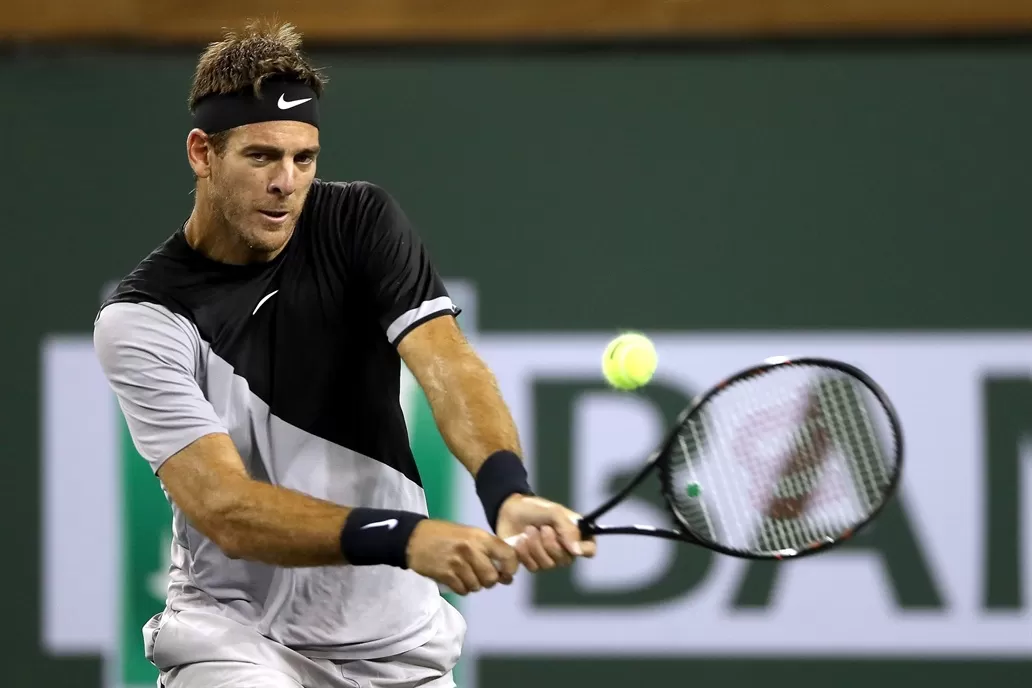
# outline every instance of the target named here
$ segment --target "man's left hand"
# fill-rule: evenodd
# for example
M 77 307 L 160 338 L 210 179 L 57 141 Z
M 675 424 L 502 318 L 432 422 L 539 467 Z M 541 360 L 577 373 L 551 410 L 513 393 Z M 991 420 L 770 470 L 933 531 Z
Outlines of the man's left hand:
M 521 563 L 531 572 L 571 565 L 576 556 L 591 557 L 596 554 L 596 544 L 593 539 L 583 540 L 577 522 L 581 516 L 561 505 L 539 497 L 516 494 L 509 497 L 503 504 L 499 512 L 496 532 L 502 539 L 521 534 L 525 535 L 514 547 Z

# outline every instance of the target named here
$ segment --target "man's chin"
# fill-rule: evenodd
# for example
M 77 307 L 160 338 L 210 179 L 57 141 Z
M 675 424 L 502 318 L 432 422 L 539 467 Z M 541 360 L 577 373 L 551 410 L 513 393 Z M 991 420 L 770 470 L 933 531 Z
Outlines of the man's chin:
M 273 226 L 264 225 L 250 228 L 251 230 L 246 233 L 247 243 L 250 248 L 257 252 L 268 254 L 277 252 L 283 248 L 293 231 L 295 224 L 292 219 L 284 223 Z

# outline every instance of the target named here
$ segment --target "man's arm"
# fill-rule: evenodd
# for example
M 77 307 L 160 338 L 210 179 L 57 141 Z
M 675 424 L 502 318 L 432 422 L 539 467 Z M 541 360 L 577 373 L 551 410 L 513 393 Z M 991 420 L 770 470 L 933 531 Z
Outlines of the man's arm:
M 372 310 L 389 341 L 396 346 L 400 355 L 427 395 L 438 427 L 449 449 L 475 477 L 487 457 L 498 451 L 507 450 L 520 455 L 517 431 L 507 408 L 503 402 L 494 377 L 470 346 L 455 320 L 458 310 L 452 301 L 426 247 L 399 204 L 383 189 L 370 183 L 355 184 L 353 192 L 358 209 L 347 216 L 363 220 L 341 233 L 349 243 L 346 248 L 347 264 L 364 288 Z
M 399 342 L 397 350 L 426 395 L 442 438 L 454 456 L 475 476 L 486 459 L 496 452 L 505 450 L 522 455 L 516 426 L 499 390 L 495 376 L 472 348 L 452 317 L 442 316 L 429 321 L 414 329 Z
M 228 556 L 288 567 L 304 567 L 347 563 L 355 565 L 385 564 L 412 569 L 463 594 L 509 580 L 517 565 L 514 551 L 498 539 L 481 530 L 428 519 L 422 515 L 402 511 L 346 507 L 252 479 L 225 428 L 195 380 L 196 334 L 181 318 L 154 304 L 113 304 L 97 320 L 94 334 L 95 350 L 108 381 L 115 392 L 138 451 L 149 462 L 169 494 L 194 527 L 211 539 Z M 390 528 L 363 527 L 392 519 L 398 521 Z M 492 558 L 503 565 L 500 573 L 491 562 Z
M 388 510 L 354 509 L 327 502 L 304 494 L 251 479 L 228 435 L 215 434 L 202 437 L 163 463 L 158 474 L 173 501 L 182 509 L 194 526 L 212 540 L 228 557 L 258 561 L 283 567 L 304 567 L 346 564 L 403 566 L 445 585 L 462 596 L 499 583 L 510 584 L 518 563 L 513 550 L 483 530 Z M 389 529 L 377 528 L 363 532 L 362 526 L 406 516 L 413 526 L 403 538 L 398 535 L 404 524 Z
M 286 567 L 301 567 L 331 565 L 346 563 L 341 551 L 340 535 L 351 509 L 284 488 L 257 481 L 249 476 L 228 434 L 212 434 L 199 439 L 163 463 L 157 474 L 174 502 L 180 507 L 197 529 L 209 538 L 230 558 L 248 559 Z
M 510 584 L 516 568 L 516 557 L 512 549 L 482 530 L 389 510 L 354 509 L 327 502 L 304 494 L 251 479 L 228 435 L 215 434 L 202 437 L 163 463 L 157 474 L 174 502 L 182 509 L 194 526 L 212 540 L 228 557 L 258 561 L 283 567 L 306 567 L 345 564 L 388 564 L 404 566 L 445 585 L 462 595 L 501 583 Z M 362 527 L 391 518 L 409 521 L 408 536 L 398 537 L 405 524 L 362 532 Z M 359 523 L 348 523 L 358 517 Z
M 482 484 L 480 470 L 489 459 L 512 464 L 521 453 L 516 426 L 500 392 L 494 375 L 472 348 L 452 317 L 442 316 L 423 323 L 412 330 L 398 344 L 399 353 L 426 394 L 439 430 L 448 448 L 477 480 L 482 499 L 493 492 L 492 486 Z M 594 542 L 582 543 L 574 521 L 578 516 L 566 507 L 544 499 L 515 492 L 497 504 L 489 497 L 484 501 L 489 520 L 497 508 L 495 528 L 499 536 L 528 535 L 515 547 L 521 562 L 532 571 L 570 564 L 572 555 L 594 556 Z M 501 470 L 489 480 L 503 479 L 503 483 L 518 476 L 507 477 L 511 470 L 502 463 L 497 465 Z
M 224 425 L 196 382 L 195 370 L 200 349 L 198 335 L 187 320 L 156 304 L 115 303 L 105 308 L 94 326 L 94 345 L 98 360 L 118 400 L 136 447 L 193 526 L 212 540 L 230 557 L 250 559 L 285 566 L 310 566 L 343 562 L 339 538 L 350 509 L 251 479 Z
M 531 496 L 515 425 L 491 372 L 471 348 L 453 317 L 458 313 L 421 239 L 396 201 L 381 188 L 366 183 L 356 190 L 360 211 L 349 215 L 363 220 L 347 231 L 349 264 L 364 285 L 373 310 L 389 342 L 393 344 L 427 396 L 439 431 L 451 451 L 474 476 L 489 524 L 501 538 L 527 534 L 517 547 L 521 562 L 532 570 L 570 562 L 570 554 L 592 555 L 594 543 L 581 548 L 575 514 L 561 505 Z

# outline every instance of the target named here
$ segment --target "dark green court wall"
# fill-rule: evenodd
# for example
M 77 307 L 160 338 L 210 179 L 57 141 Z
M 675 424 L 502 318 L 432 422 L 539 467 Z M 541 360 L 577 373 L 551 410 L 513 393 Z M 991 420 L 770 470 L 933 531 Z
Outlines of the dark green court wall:
M 316 53 L 332 79 L 323 106 L 321 177 L 372 180 L 390 189 L 421 229 L 443 273 L 477 282 L 482 330 L 849 328 L 906 329 L 1012 329 L 1032 327 L 1026 282 L 1032 246 L 1029 162 L 1032 158 L 1032 42 L 993 47 L 907 46 L 597 53 Z M 39 656 L 38 346 L 47 332 L 89 332 L 102 283 L 124 273 L 184 220 L 192 202 L 184 141 L 189 125 L 185 105 L 194 54 L 11 53 L 0 57 L 0 104 L 3 264 L 0 293 L 6 324 L 0 344 L 7 366 L 0 418 L 5 478 L 0 479 L 0 517 L 8 560 L 0 568 L 4 623 L 0 625 L 0 686 L 97 688 L 100 664 L 92 659 L 53 661 Z M 914 674 L 886 665 L 886 673 L 870 672 L 871 680 Z

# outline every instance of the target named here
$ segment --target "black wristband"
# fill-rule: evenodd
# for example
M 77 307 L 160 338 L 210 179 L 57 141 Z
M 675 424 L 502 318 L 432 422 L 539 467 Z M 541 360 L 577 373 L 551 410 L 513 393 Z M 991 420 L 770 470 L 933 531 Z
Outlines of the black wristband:
M 387 565 L 407 569 L 407 545 L 414 529 L 426 516 L 412 512 L 360 507 L 352 509 L 340 534 L 340 550 L 348 563 L 356 566 Z
M 487 458 L 478 471 L 475 480 L 476 490 L 484 509 L 488 521 L 493 531 L 497 530 L 498 513 L 504 501 L 513 494 L 534 495 L 529 483 L 526 468 L 521 460 L 515 453 L 508 451 L 498 451 Z

